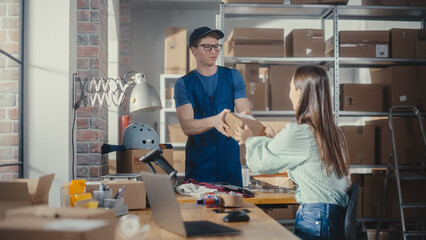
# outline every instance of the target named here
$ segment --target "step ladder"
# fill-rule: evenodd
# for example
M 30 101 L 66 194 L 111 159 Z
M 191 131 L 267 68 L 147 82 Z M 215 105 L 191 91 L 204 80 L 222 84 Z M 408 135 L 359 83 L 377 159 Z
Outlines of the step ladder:
M 406 219 L 404 216 L 404 209 L 414 208 L 422 210 L 422 208 L 426 208 L 426 203 L 404 203 L 402 197 L 401 180 L 407 181 L 414 180 L 426 180 L 425 170 L 426 168 L 425 164 L 426 160 L 426 141 L 425 134 L 420 113 L 417 108 L 410 106 L 394 106 L 389 110 L 388 118 L 392 141 L 393 152 L 390 156 L 386 171 L 386 176 L 384 182 L 384 188 L 377 226 L 375 239 L 378 240 L 379 238 L 380 231 L 384 208 L 386 201 L 387 188 L 389 178 L 395 178 L 398 196 L 402 230 L 403 239 L 407 240 L 407 237 L 418 237 L 425 236 L 421 239 L 426 239 L 426 231 L 424 228 L 424 222 L 419 218 L 417 222 L 417 231 L 408 231 L 406 225 Z M 398 158 L 395 131 L 393 120 L 394 117 L 411 117 L 413 116 L 417 117 L 425 151 L 419 165 L 415 169 L 419 171 L 419 174 L 400 174 L 400 167 L 398 163 Z M 426 189 L 425 185 L 419 187 L 419 194 Z M 426 216 L 421 216 L 425 218 Z

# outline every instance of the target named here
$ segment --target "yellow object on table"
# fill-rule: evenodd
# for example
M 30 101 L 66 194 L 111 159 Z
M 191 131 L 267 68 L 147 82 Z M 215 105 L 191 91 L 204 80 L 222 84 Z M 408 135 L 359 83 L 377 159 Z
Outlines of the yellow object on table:
M 78 194 L 86 193 L 85 192 L 85 181 L 84 179 L 81 179 L 77 180 L 72 180 L 70 184 L 69 191 L 69 195 Z
M 73 206 L 74 207 L 78 201 L 88 200 L 92 199 L 92 194 L 90 193 L 84 193 L 80 194 L 75 194 L 71 196 L 70 197 L 71 206 Z

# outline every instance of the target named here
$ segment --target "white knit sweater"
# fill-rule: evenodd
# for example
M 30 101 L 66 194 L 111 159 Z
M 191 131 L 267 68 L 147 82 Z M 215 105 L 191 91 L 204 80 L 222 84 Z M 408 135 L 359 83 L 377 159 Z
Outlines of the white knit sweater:
M 262 174 L 273 174 L 285 169 L 287 169 L 290 178 L 299 185 L 295 195 L 296 201 L 300 203 L 327 203 L 336 204 L 345 207 L 347 206 L 348 196 L 345 191 L 346 187 L 346 181 L 345 177 L 339 179 L 334 172 L 328 177 L 325 164 L 321 161 L 316 141 L 312 130 L 309 125 L 305 124 L 300 125 L 293 123 L 288 125 L 277 134 L 274 138 L 262 137 L 251 137 L 246 140 L 246 157 L 248 167 L 254 172 L 258 172 Z

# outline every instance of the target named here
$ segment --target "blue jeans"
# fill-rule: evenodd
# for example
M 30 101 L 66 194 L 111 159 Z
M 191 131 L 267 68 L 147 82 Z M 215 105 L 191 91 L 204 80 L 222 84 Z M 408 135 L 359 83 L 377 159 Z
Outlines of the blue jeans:
M 317 203 L 319 204 L 301 204 L 296 214 L 295 225 L 295 232 L 297 236 L 304 240 L 322 239 L 341 240 L 345 239 L 344 228 L 344 224 L 346 212 L 346 208 L 333 204 Z

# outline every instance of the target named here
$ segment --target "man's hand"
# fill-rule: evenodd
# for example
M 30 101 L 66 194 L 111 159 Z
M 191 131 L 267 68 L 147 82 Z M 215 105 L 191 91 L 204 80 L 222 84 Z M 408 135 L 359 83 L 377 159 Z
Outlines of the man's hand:
M 224 117 L 226 113 L 230 112 L 230 110 L 226 109 L 225 108 L 222 112 L 217 115 L 213 117 L 212 118 L 212 123 L 215 128 L 221 133 L 226 136 L 229 137 L 229 134 L 225 130 L 230 128 L 224 121 Z
M 246 126 L 245 124 L 244 129 L 239 126 L 237 126 L 237 130 L 235 131 L 235 135 L 234 135 L 236 140 L 237 140 L 239 145 L 244 145 L 247 138 L 252 137 L 253 135 L 252 131 L 249 129 L 247 125 Z

